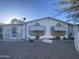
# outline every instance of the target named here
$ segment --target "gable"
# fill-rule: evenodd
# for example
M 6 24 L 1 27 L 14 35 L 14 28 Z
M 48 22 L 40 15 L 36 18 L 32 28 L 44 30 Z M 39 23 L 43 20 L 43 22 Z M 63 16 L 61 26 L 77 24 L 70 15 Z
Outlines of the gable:
M 57 23 L 59 23 L 64 26 L 67 27 L 68 25 L 68 24 L 62 21 L 56 20 L 52 18 L 44 18 L 36 20 L 28 22 L 27 21 L 27 25 L 30 25 L 28 26 L 33 25 L 36 23 L 40 23 L 42 25 L 52 26 L 56 26 Z
M 50 20 L 63 23 L 68 24 L 70 24 L 64 21 L 59 20 L 51 17 L 45 17 L 43 18 L 42 18 L 30 21 L 26 22 L 29 23 L 38 21 L 45 20 Z

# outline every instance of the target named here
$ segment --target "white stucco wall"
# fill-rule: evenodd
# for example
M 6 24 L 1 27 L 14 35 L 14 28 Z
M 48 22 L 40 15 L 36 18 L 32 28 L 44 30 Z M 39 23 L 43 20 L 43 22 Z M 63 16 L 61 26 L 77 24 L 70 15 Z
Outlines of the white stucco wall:
M 75 37 L 79 31 L 79 25 L 74 25 L 73 28 L 73 33 L 74 39 Z
M 72 37 L 74 37 L 74 35 L 73 31 L 74 33 L 73 29 L 73 25 L 69 25 L 68 28 L 69 26 L 68 30 L 69 28 L 69 36 L 71 32 L 72 34 L 71 38 Z
M 40 25 L 42 25 L 46 27 L 46 31 L 45 35 L 40 37 L 41 38 L 53 38 L 53 37 L 50 33 L 50 29 L 51 27 L 56 25 L 57 23 L 61 23 L 66 29 L 66 35 L 65 36 L 67 39 L 68 35 L 68 24 L 58 21 L 50 19 L 45 19 L 41 20 L 30 22 L 27 23 L 27 28 L 26 33 L 27 31 L 27 37 L 34 38 L 36 38 L 34 36 L 30 36 L 29 33 L 29 26 L 34 25 L 36 23 L 40 23 Z
M 4 26 L 3 27 L 3 38 L 4 40 L 8 40 L 11 39 L 9 40 L 13 39 L 12 34 L 12 27 L 16 27 L 17 29 L 17 37 L 15 38 L 19 39 L 23 39 L 23 26 L 13 25 L 7 25 L 9 26 L 6 25 Z
M 23 39 L 23 26 L 17 26 L 17 31 L 18 35 L 17 39 Z
M 75 38 L 77 31 L 78 33 L 78 28 L 79 26 L 74 25 L 73 28 L 73 35 Z
M 9 26 L 3 26 L 3 39 L 6 40 L 4 39 L 8 40 L 6 39 L 11 39 L 11 27 Z

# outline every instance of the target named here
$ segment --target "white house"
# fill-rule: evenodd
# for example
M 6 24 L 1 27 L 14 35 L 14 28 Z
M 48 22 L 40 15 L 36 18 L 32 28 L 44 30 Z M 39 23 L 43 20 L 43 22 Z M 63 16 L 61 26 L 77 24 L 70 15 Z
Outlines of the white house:
M 76 33 L 79 29 L 79 25 L 74 25 L 60 20 L 50 17 L 45 17 L 43 18 L 31 21 L 25 22 L 26 23 L 14 24 L 0 24 L 0 39 L 3 40 L 19 40 L 27 38 L 25 39 L 29 38 L 34 39 L 37 37 L 39 37 L 39 39 L 45 39 L 43 38 L 52 39 L 58 37 L 62 38 L 66 37 L 64 38 L 74 38 L 74 37 Z
M 3 40 L 1 39 L 5 40 L 18 39 L 23 39 L 23 32 L 24 28 L 23 30 L 23 24 L 0 24 L 0 39 Z

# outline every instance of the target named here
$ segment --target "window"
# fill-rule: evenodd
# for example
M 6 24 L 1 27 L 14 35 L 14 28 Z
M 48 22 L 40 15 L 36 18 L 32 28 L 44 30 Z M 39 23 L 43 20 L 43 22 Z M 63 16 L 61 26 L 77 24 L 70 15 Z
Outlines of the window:
M 34 36 L 43 36 L 45 33 L 45 26 L 41 25 L 39 24 L 41 23 L 36 23 L 33 25 L 29 26 L 29 35 Z
M 2 32 L 2 27 L 0 25 L 0 35 Z
M 56 25 L 57 27 L 61 27 L 63 25 L 61 23 L 57 23 Z
M 3 30 L 2 26 L 0 26 L 0 27 L 0 39 L 3 39 L 3 32 L 2 34 Z
M 16 27 L 12 27 L 12 37 L 16 37 L 17 32 L 16 31 Z
M 51 30 L 55 31 L 54 30 L 54 27 L 52 25 Z
M 40 24 L 38 23 L 33 24 L 36 26 L 40 26 Z

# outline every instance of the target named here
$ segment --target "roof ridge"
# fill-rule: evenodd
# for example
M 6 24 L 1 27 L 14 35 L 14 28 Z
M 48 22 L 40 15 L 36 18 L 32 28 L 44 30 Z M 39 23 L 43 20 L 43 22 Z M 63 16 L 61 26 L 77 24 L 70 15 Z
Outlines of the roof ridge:
M 38 21 L 38 20 L 42 20 L 42 19 L 53 19 L 53 20 L 56 20 L 67 24 L 71 24 L 65 21 L 62 20 L 56 19 L 57 18 L 51 17 L 52 16 L 42 17 L 43 18 L 35 19 L 35 20 L 27 21 L 28 24 L 29 22 Z M 72 25 L 72 24 L 71 25 Z

